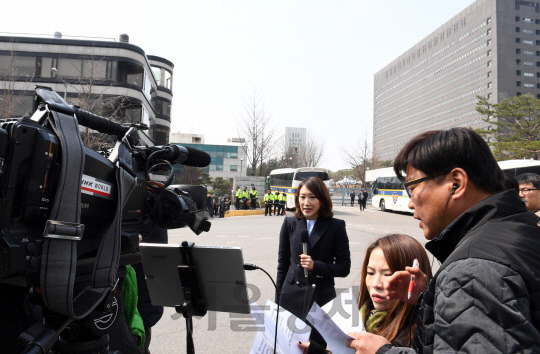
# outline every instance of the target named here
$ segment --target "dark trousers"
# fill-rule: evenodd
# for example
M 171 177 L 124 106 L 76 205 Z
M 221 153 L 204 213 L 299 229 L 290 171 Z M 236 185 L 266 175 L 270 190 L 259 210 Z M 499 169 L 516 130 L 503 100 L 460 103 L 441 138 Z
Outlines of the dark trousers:
M 351 206 L 354 206 L 355 197 L 351 197 Z
M 247 199 L 243 199 L 243 209 L 246 210 L 248 209 L 247 201 L 248 201 Z
M 362 201 L 363 205 L 363 209 L 365 210 L 367 203 L 367 198 L 364 198 L 363 203 Z
M 256 209 L 256 204 L 257 200 L 256 198 L 252 198 L 251 201 L 251 209 Z
M 364 208 L 363 200 L 359 200 L 358 202 L 360 209 L 361 210 L 365 209 Z
M 275 203 L 274 206 L 274 213 L 275 215 L 279 215 L 280 208 L 279 204 Z
M 235 209 L 238 210 L 240 209 L 240 200 L 237 196 L 235 199 Z
M 272 204 L 268 202 L 266 202 L 265 205 L 265 216 L 269 214 L 272 215 Z

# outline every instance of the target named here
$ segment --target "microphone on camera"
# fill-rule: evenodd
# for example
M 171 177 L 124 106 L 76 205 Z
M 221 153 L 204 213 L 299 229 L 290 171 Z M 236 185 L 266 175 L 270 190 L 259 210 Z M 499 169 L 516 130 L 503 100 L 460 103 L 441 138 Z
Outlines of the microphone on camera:
M 176 145 L 169 145 L 168 148 L 170 148 L 167 158 L 172 164 L 179 163 L 187 166 L 200 167 L 206 167 L 211 163 L 211 158 L 209 154 L 201 150 L 189 147 L 182 146 Z
M 301 230 L 300 235 L 301 241 L 303 245 L 303 254 L 307 255 L 308 253 L 307 249 L 307 245 L 309 241 L 309 234 L 307 230 Z M 304 269 L 304 274 L 307 279 L 308 276 L 308 271 L 305 267 Z

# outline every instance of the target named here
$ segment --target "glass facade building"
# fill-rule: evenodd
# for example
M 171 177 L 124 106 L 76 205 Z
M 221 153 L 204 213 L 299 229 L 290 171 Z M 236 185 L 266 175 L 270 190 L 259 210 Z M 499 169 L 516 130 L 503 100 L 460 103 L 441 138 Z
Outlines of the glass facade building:
M 0 37 L 0 114 L 2 118 L 32 114 L 33 87 L 37 84 L 51 87 L 61 95 L 65 92 L 69 103 L 78 105 L 81 96 L 85 96 L 85 100 L 91 103 L 93 113 L 105 116 L 113 116 L 124 122 L 135 123 L 146 123 L 149 127 L 149 134 L 158 145 L 168 144 L 171 120 L 172 84 L 173 63 L 163 58 L 155 57 L 149 58 L 140 47 L 123 41 L 102 41 L 61 38 L 17 37 Z M 17 101 L 6 110 L 3 106 L 5 102 L 11 101 L 14 96 Z M 155 77 L 156 69 L 160 72 L 160 77 Z M 161 86 L 162 81 L 168 82 L 166 87 Z M 167 72 L 161 75 L 162 70 Z

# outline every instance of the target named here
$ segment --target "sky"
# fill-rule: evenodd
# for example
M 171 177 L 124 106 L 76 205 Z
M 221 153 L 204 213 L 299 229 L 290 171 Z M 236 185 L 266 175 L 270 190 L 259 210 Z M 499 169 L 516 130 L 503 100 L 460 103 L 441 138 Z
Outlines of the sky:
M 42 34 L 51 35 L 57 30 L 65 36 L 79 36 L 117 38 L 123 33 L 129 34 L 130 42 L 139 46 L 149 55 L 164 57 L 174 63 L 171 132 L 204 134 L 206 143 L 226 143 L 227 139 L 238 136 L 237 124 L 244 115 L 244 104 L 256 91 L 260 94 L 277 136 L 283 136 L 285 127 L 304 127 L 325 146 L 321 166 L 333 170 L 348 168 L 344 150 L 352 151 L 366 141 L 372 142 L 374 74 L 475 1 L 471 0 L 395 0 L 379 1 L 357 0 L 245 0 L 107 1 L 77 2 L 60 0 L 44 6 L 42 1 L 29 0 L 22 2 L 11 1 L 3 6 L 4 15 L 0 27 L 0 32 Z

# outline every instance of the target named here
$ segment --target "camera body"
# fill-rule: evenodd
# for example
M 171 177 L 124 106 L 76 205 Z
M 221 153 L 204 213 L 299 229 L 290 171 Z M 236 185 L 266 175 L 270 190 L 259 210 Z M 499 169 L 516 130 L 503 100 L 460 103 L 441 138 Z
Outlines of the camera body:
M 109 154 L 100 154 L 84 146 L 85 161 L 81 185 L 81 222 L 84 226 L 84 235 L 77 245 L 77 281 L 84 281 L 84 274 L 91 274 L 94 258 L 105 232 L 112 222 L 116 213 L 118 190 L 116 183 L 116 171 L 119 163 L 136 178 L 137 184 L 122 210 L 120 266 L 140 262 L 141 257 L 137 250 L 139 239 L 139 229 L 149 217 L 158 225 L 168 229 L 190 226 L 196 234 L 210 229 L 209 216 L 204 211 L 206 207 L 206 189 L 201 186 L 170 186 L 162 189 L 148 188 L 147 180 L 149 175 L 148 166 L 166 161 L 172 146 L 154 146 L 151 140 L 141 131 L 142 126 L 120 128 L 124 135 L 120 137 L 114 150 Z M 53 205 L 61 173 L 69 175 L 70 171 L 61 171 L 62 149 L 59 138 L 48 121 L 50 110 L 64 111 L 78 108 L 67 105 L 63 100 L 58 105 L 49 98 L 57 99 L 58 95 L 50 89 L 37 87 L 36 92 L 36 112 L 32 118 L 22 118 L 0 121 L 0 283 L 27 286 L 38 285 L 45 225 Z M 79 122 L 83 111 L 76 111 Z

